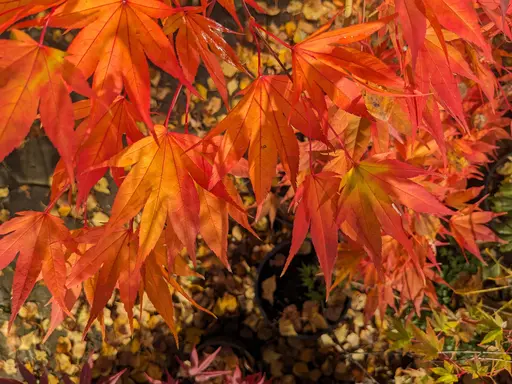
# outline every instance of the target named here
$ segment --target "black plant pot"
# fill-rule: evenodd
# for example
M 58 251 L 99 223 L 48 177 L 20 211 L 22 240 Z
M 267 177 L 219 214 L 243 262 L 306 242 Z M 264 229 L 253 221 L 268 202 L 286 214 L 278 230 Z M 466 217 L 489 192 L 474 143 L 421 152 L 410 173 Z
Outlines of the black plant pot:
M 272 262 L 280 255 L 288 256 L 291 246 L 291 242 L 283 242 L 275 247 L 264 259 L 259 266 L 255 286 L 255 301 L 259 308 L 266 322 L 270 324 L 274 329 L 278 328 L 279 320 L 285 308 L 292 304 L 296 305 L 301 312 L 304 302 L 309 301 L 306 295 L 307 290 L 302 284 L 299 272 L 299 268 L 303 265 L 318 265 L 316 254 L 312 245 L 310 254 L 297 254 L 290 264 L 286 273 L 281 277 L 283 266 L 272 265 Z M 339 316 L 335 321 L 328 321 L 328 328 L 320 330 L 314 333 L 303 333 L 293 337 L 305 340 L 315 340 L 325 333 L 333 330 L 345 316 L 351 300 L 347 298 L 344 303 Z M 274 293 L 274 304 L 263 298 L 262 282 L 274 275 L 276 276 L 276 289 Z M 326 303 L 319 303 L 322 305 Z

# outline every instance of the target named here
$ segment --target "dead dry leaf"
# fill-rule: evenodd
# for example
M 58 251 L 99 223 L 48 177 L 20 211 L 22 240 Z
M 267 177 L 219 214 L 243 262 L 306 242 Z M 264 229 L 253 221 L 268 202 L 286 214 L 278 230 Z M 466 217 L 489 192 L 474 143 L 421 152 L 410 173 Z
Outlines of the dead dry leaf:
M 97 192 L 104 193 L 102 194 L 110 195 L 109 185 L 108 180 L 104 177 L 102 177 L 96 184 L 93 189 Z
M 291 320 L 284 318 L 281 317 L 279 321 L 279 331 L 281 335 L 286 337 L 291 336 L 296 336 L 298 335 Z
M 271 276 L 273 277 L 268 278 L 262 282 L 262 297 L 273 305 L 274 303 L 274 293 L 276 289 L 277 285 L 276 284 L 276 275 Z
M 215 305 L 213 313 L 218 316 L 222 316 L 227 312 L 235 312 L 238 307 L 237 299 L 233 295 L 226 293 L 225 293 L 223 297 L 218 299 Z

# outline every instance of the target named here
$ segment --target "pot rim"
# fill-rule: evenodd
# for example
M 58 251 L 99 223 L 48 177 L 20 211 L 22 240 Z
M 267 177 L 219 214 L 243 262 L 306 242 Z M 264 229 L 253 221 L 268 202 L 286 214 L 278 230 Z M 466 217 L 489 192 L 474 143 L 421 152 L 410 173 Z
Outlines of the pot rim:
M 284 249 L 291 247 L 291 240 L 285 240 L 274 247 L 264 258 L 260 263 L 258 267 L 254 288 L 255 292 L 255 302 L 259 309 L 266 323 L 275 329 L 276 325 L 272 323 L 262 304 L 262 299 L 260 293 L 261 277 L 261 273 L 263 269 L 271 259 Z M 295 336 L 288 336 L 303 340 L 316 340 L 322 335 L 333 331 L 345 318 L 351 301 L 350 297 L 347 297 L 344 307 L 338 321 L 328 325 L 328 328 L 309 334 L 299 334 Z M 305 241 L 310 241 L 313 248 L 314 247 L 310 239 L 306 239 Z

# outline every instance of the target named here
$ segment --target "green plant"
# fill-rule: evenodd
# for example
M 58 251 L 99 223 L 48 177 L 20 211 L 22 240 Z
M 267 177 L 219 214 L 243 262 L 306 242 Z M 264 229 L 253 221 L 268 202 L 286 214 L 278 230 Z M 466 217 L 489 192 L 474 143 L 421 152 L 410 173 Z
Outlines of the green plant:
M 301 267 L 299 267 L 299 272 L 301 283 L 307 290 L 306 295 L 309 300 L 320 302 L 323 302 L 326 294 L 325 285 L 321 283 L 318 278 L 319 270 L 320 270 L 318 266 L 313 264 L 306 264 L 302 263 Z

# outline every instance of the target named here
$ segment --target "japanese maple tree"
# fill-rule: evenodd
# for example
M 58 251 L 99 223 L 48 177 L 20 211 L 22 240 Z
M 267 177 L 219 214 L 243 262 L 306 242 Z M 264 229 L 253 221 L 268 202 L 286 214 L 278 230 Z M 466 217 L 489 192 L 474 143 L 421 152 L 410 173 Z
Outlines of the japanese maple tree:
M 234 177 L 248 177 L 260 212 L 277 176 L 287 188 L 295 218 L 288 264 L 307 236 L 311 236 L 328 290 L 347 276 L 363 280 L 369 295 L 367 314 L 390 307 L 398 311 L 411 302 L 418 312 L 426 294 L 436 306 L 432 282 L 439 281 L 435 247 L 447 234 L 453 236 L 462 248 L 480 257 L 477 241 L 497 241 L 497 237 L 485 226 L 496 214 L 484 211 L 474 201 L 480 190 L 469 190 L 468 179 L 481 177 L 481 168 L 492 161 L 499 140 L 509 138 L 508 100 L 501 83 L 511 80 L 506 67 L 507 53 L 496 43 L 505 36 L 511 39 L 512 7 L 507 1 L 457 0 L 409 0 L 369 1 L 372 14 L 354 8 L 354 17 L 343 20 L 339 14 L 305 39 L 292 45 L 283 35 L 257 21 L 265 10 L 252 0 L 244 0 L 238 11 L 233 0 L 217 0 L 249 38 L 259 63 L 253 74 L 225 38 L 234 32 L 210 17 L 213 4 L 202 0 L 199 5 L 182 0 L 59 0 L 17 1 L 1 0 L 0 5 L 0 29 L 11 35 L 0 40 L 0 159 L 21 145 L 32 126 L 41 127 L 62 156 L 52 179 L 50 205 L 42 212 L 23 212 L 0 226 L 0 268 L 4 268 L 18 256 L 13 287 L 11 325 L 37 280 L 42 278 L 52 295 L 52 331 L 70 312 L 82 288 L 92 308 L 86 332 L 96 319 L 102 320 L 102 310 L 116 288 L 131 320 L 135 303 L 146 293 L 178 339 L 171 296 L 177 291 L 192 301 L 178 282 L 177 276 L 195 276 L 196 238 L 199 234 L 226 267 L 230 268 L 227 243 L 230 217 L 253 234 L 243 202 L 235 188 Z M 200 96 L 195 83 L 200 65 L 209 72 L 228 114 L 204 136 L 198 137 L 183 129 L 171 129 L 169 122 L 182 91 L 189 105 L 192 95 Z M 99 228 L 92 227 L 84 212 L 83 229 L 70 231 L 51 209 L 62 198 L 83 211 L 90 189 L 108 171 L 119 187 L 108 223 Z M 174 78 L 177 84 L 165 123 L 152 121 L 149 62 Z M 229 96 L 221 62 L 253 78 L 235 99 Z M 49 28 L 61 28 L 74 36 L 65 52 L 44 44 Z M 281 71 L 267 71 L 261 60 L 265 50 L 279 63 Z M 282 61 L 277 49 L 289 50 L 290 71 Z M 73 105 L 71 91 L 82 95 Z M 400 290 L 400 302 L 392 293 Z

